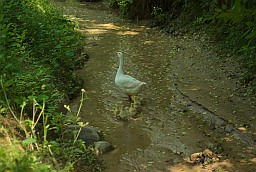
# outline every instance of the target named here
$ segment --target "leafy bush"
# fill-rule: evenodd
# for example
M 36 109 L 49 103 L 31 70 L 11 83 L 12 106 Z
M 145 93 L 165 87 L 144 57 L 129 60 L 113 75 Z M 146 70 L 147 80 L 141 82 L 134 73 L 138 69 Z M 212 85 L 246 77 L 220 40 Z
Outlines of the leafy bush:
M 102 0 L 80 0 L 78 1 L 85 2 L 97 2 Z
M 1 171 L 9 171 L 7 170 L 16 171 L 54 171 L 52 169 L 67 171 L 73 170 L 76 165 L 82 166 L 95 171 L 101 171 L 101 164 L 96 157 L 94 149 L 91 147 L 86 147 L 84 141 L 77 139 L 81 130 L 72 130 L 68 129 L 67 125 L 78 125 L 82 127 L 88 125 L 80 121 L 81 118 L 79 117 L 82 105 L 85 98 L 85 92 L 82 88 L 82 95 L 79 108 L 76 114 L 73 114 L 68 105 L 65 105 L 69 112 L 68 116 L 54 112 L 54 114 L 45 113 L 46 106 L 45 101 L 48 98 L 44 96 L 41 97 L 29 96 L 29 98 L 32 102 L 32 117 L 26 117 L 24 110 L 27 105 L 26 102 L 23 102 L 20 113 L 14 112 L 9 104 L 8 98 L 6 101 L 8 105 L 6 109 L 0 106 L 0 115 L 5 111 L 9 111 L 14 119 L 12 120 L 5 120 L 4 124 L 0 129 L 0 142 L 2 143 L 0 147 L 0 167 Z M 17 132 L 10 128 L 13 127 L 21 133 L 25 133 L 22 135 L 19 134 L 20 141 L 16 139 Z M 55 134 L 54 139 L 48 137 L 48 132 L 51 135 Z M 42 99 L 43 104 L 38 103 L 38 99 Z M 3 121 L 4 117 L 0 116 L 0 123 Z M 54 166 L 47 165 L 54 161 Z M 5 151 L 4 147 L 9 147 Z M 6 158 L 7 154 L 10 157 Z M 41 165 L 37 166 L 39 162 Z M 13 145 L 10 147 L 7 145 Z
M 7 172 L 7 171 L 18 172 L 53 172 L 57 170 L 52 170 L 52 166 L 49 164 L 42 164 L 40 159 L 39 159 L 34 155 L 30 152 L 31 153 L 24 153 L 20 150 L 19 149 L 18 145 L 13 145 L 6 147 L 0 146 L 0 171 Z
M 74 30 L 74 23 L 71 21 L 62 17 L 53 6 L 51 6 L 47 0 L 2 0 L 3 6 L 0 16 L 0 70 L 0 75 L 3 76 L 4 88 L 13 103 L 17 100 L 25 99 L 30 95 L 47 95 L 52 106 L 57 104 L 55 103 L 62 99 L 62 95 L 66 94 L 70 96 L 74 95 L 79 90 L 80 90 L 83 83 L 81 79 L 74 75 L 74 71 L 84 64 L 85 58 L 78 58 L 81 54 L 83 43 L 83 38 L 79 33 Z M 2 95 L 0 90 L 1 97 Z
M 108 0 L 110 6 L 119 9 L 120 14 L 124 17 L 132 19 L 146 19 L 150 18 L 155 17 L 161 20 L 164 20 L 166 16 L 164 15 L 168 14 L 172 18 L 173 16 L 177 16 L 178 13 L 181 8 L 181 4 L 185 3 L 181 0 L 157 0 L 159 1 L 151 0 Z
M 71 97 L 77 93 L 82 87 L 83 81 L 75 75 L 75 71 L 81 67 L 87 58 L 87 56 L 82 56 L 83 36 L 75 30 L 75 25 L 72 21 L 65 18 L 46 0 L 2 0 L 0 3 L 0 102 L 0 113 L 1 117 L 6 116 L 12 117 L 19 129 L 23 141 L 11 141 L 10 144 L 15 145 L 8 150 L 3 149 L 6 144 L 1 144 L 0 151 L 0 171 L 54 171 L 46 162 L 50 163 L 57 160 L 58 164 L 64 163 L 62 168 L 54 167 L 60 171 L 63 167 L 67 171 L 73 168 L 74 164 L 80 159 L 84 159 L 89 164 L 96 161 L 92 149 L 85 147 L 84 143 L 78 140 L 76 136 L 73 140 L 67 140 L 62 138 L 63 132 L 63 127 L 69 124 L 71 120 L 65 115 L 55 111 L 58 104 L 67 96 Z M 8 126 L 0 128 L 7 131 L 4 132 L 0 131 L 0 142 L 2 143 L 5 137 L 9 138 Z M 72 124 L 78 124 L 79 117 L 75 116 L 73 122 Z M 21 151 L 17 151 L 19 148 L 27 150 Z M 11 156 L 15 151 L 18 154 Z M 44 157 L 43 160 L 37 157 Z M 98 166 L 94 164 L 96 170 Z M 58 148 L 61 153 L 58 153 Z
M 230 50 L 234 53 L 240 55 L 242 64 L 246 70 L 242 77 L 242 80 L 245 85 L 250 85 L 256 91 L 256 53 L 255 47 L 256 43 L 256 23 L 255 25 L 256 12 L 255 8 L 256 6 L 256 2 L 248 0 L 236 0 L 234 1 L 228 1 L 216 3 L 211 6 L 211 13 L 207 13 L 198 18 L 204 24 L 208 24 L 215 36 L 219 34 L 218 40 L 221 41 L 221 47 L 222 51 Z
M 161 9 L 163 8 L 160 8 L 156 6 L 157 7 L 153 7 L 152 13 L 151 13 L 154 18 L 154 20 L 155 18 L 157 22 L 155 23 L 160 24 L 165 24 L 167 19 L 168 19 L 168 14 Z

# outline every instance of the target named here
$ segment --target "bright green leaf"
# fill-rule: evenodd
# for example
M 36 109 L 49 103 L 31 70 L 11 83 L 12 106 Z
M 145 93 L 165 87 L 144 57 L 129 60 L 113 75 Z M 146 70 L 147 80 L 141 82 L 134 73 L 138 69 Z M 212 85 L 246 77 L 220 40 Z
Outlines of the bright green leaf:
M 74 52 L 73 51 L 70 51 L 66 52 L 66 54 L 69 58 L 70 57 L 74 56 Z
M 59 43 L 57 46 L 55 46 L 56 49 L 60 49 L 62 47 Z
M 22 146 L 26 146 L 32 143 L 36 143 L 36 139 L 32 138 L 27 138 L 29 139 L 26 139 L 21 142 L 22 144 Z
M 45 95 L 40 95 L 36 98 L 38 98 L 38 100 L 47 100 L 49 97 Z

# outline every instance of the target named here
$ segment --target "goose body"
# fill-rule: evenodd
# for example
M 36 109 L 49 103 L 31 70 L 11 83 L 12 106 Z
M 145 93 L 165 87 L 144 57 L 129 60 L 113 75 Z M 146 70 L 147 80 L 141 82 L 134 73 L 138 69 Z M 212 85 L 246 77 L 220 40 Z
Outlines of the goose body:
M 130 99 L 132 95 L 133 96 L 134 96 L 138 94 L 141 90 L 143 86 L 144 85 L 147 83 L 143 82 L 142 82 L 136 79 L 129 75 L 124 74 L 123 67 L 124 61 L 123 57 L 123 53 L 122 52 L 118 52 L 117 54 L 119 59 L 119 65 L 115 78 L 115 84 L 120 91 L 125 94 L 129 96 Z

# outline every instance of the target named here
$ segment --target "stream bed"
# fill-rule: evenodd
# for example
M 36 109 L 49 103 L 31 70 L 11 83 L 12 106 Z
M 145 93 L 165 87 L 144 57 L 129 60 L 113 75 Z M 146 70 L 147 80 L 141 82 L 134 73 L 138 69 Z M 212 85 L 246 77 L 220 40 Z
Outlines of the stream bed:
M 123 20 L 103 3 L 94 3 L 70 4 L 62 2 L 57 3 L 65 9 L 66 15 L 73 19 L 79 26 L 79 30 L 87 36 L 85 50 L 90 57 L 84 68 L 78 72 L 85 82 L 84 88 L 88 93 L 81 112 L 81 118 L 104 133 L 104 137 L 115 147 L 113 151 L 102 156 L 105 168 L 104 172 L 118 172 L 141 171 L 149 172 L 180 171 L 241 171 L 245 172 L 256 171 L 255 143 L 256 139 L 255 118 L 256 109 L 255 104 L 237 83 L 239 73 L 233 73 L 238 68 L 233 61 L 222 61 L 218 59 L 213 46 L 197 34 L 174 37 L 158 30 L 147 26 L 144 21 L 134 22 Z M 115 86 L 114 79 L 118 64 L 117 52 L 124 52 L 124 68 L 126 73 L 142 81 L 148 83 L 138 96 L 140 105 L 136 112 L 136 117 L 130 117 L 129 110 L 131 105 L 126 96 L 119 92 Z M 202 152 L 208 149 L 217 156 L 219 160 L 205 163 L 199 162 L 191 162 L 191 155 Z M 123 113 L 127 115 L 127 119 L 118 119 L 115 113 L 115 108 L 123 105 Z M 71 103 L 74 110 L 79 106 L 80 96 Z

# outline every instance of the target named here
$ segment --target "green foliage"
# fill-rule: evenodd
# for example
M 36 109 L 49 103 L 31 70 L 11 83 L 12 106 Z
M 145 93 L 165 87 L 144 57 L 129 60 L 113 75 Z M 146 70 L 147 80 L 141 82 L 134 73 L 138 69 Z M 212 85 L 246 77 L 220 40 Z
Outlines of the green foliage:
M 120 10 L 120 14 L 124 17 L 128 14 L 129 14 L 129 12 L 130 6 L 129 8 L 130 4 L 134 1 L 132 0 L 122 0 L 118 2 L 119 10 Z
M 81 2 L 97 2 L 102 0 L 78 0 Z
M 82 80 L 75 76 L 74 71 L 81 67 L 86 59 L 79 58 L 83 43 L 83 38 L 79 33 L 74 30 L 75 26 L 73 22 L 65 18 L 46 0 L 2 0 L 3 6 L 1 11 L 0 18 L 0 74 L 3 78 L 5 90 L 11 100 L 11 105 L 22 99 L 26 99 L 30 95 L 48 95 L 50 104 L 55 106 L 62 98 L 64 94 L 71 96 L 78 92 L 83 84 Z M 0 89 L 0 98 L 3 92 Z
M 92 171 L 101 171 L 101 164 L 97 158 L 95 156 L 95 152 L 93 148 L 94 147 L 86 147 L 84 141 L 80 140 L 78 140 L 78 136 L 81 130 L 81 128 L 78 130 L 69 130 L 68 127 L 70 125 L 77 125 L 81 127 L 88 125 L 88 123 L 85 124 L 79 120 L 82 119 L 79 117 L 82 106 L 84 101 L 87 97 L 85 95 L 85 90 L 81 89 L 82 93 L 79 107 L 77 112 L 74 114 L 71 110 L 69 106 L 65 105 L 65 108 L 69 111 L 69 115 L 67 116 L 62 115 L 61 118 L 59 115 L 58 118 L 54 120 L 56 121 L 50 121 L 51 123 L 51 128 L 58 129 L 54 131 L 57 132 L 57 139 L 49 142 L 47 147 L 51 156 L 55 157 L 59 157 L 58 159 L 61 163 L 70 164 L 72 168 L 74 165 L 79 164 L 79 166 L 85 166 L 89 167 Z M 68 136 L 74 136 L 71 140 Z
M 19 151 L 17 145 L 11 145 L 7 147 L 0 146 L 0 171 L 7 172 L 7 171 L 14 172 L 53 172 L 57 170 L 52 170 L 52 166 L 49 164 L 41 163 L 40 159 L 39 159 L 34 155 L 31 152 L 29 153 L 24 154 L 23 152 Z
M 75 145 L 72 140 L 65 139 L 63 140 L 59 140 L 50 142 L 49 145 L 52 155 L 53 155 L 60 158 L 57 160 L 63 163 L 68 164 L 72 164 L 71 166 L 72 168 L 78 164 L 83 167 L 87 166 L 90 170 L 91 171 L 101 171 L 101 165 L 99 161 L 95 156 L 95 152 L 93 148 L 94 147 L 86 147 L 84 142 L 80 140 L 76 140 Z
M 118 1 L 116 0 L 107 0 L 109 6 L 113 8 L 118 8 Z
M 16 122 L 21 134 L 23 134 L 23 141 L 11 141 L 10 144 L 16 145 L 9 150 L 18 153 L 8 158 L 5 157 L 12 153 L 7 151 L 0 145 L 0 171 L 8 170 L 13 171 L 53 171 L 52 166 L 44 165 L 47 161 L 50 163 L 57 160 L 60 164 L 64 164 L 62 168 L 55 167 L 59 171 L 63 168 L 67 171 L 71 170 L 76 162 L 81 159 L 86 160 L 87 164 L 91 164 L 96 161 L 93 150 L 85 147 L 84 143 L 77 139 L 79 133 L 69 133 L 74 135 L 73 139 L 64 139 L 63 136 L 65 126 L 69 124 L 77 124 L 84 125 L 79 120 L 78 114 L 69 116 L 56 112 L 56 107 L 66 96 L 71 97 L 75 95 L 82 87 L 83 81 L 75 75 L 75 71 L 81 67 L 85 61 L 87 57 L 81 55 L 83 44 L 83 36 L 75 30 L 75 25 L 72 21 L 65 18 L 46 0 L 1 0 L 0 5 L 0 78 L 1 83 L 0 88 L 0 115 L 11 116 Z M 22 147 L 28 150 L 32 153 L 17 151 L 18 147 Z M 46 155 L 43 162 L 39 157 Z M 0 132 L 1 136 L 8 137 L 7 135 Z M 93 164 L 96 170 L 97 165 Z M 60 150 L 59 154 L 56 150 Z
M 211 22 L 210 26 L 216 25 L 213 27 L 214 35 L 219 35 L 219 39 L 221 42 L 221 46 L 222 50 L 230 50 L 240 55 L 242 60 L 242 64 L 246 70 L 243 76 L 242 80 L 245 85 L 250 85 L 256 92 L 256 53 L 255 49 L 256 41 L 256 25 L 255 21 L 256 17 L 256 13 L 255 6 L 256 8 L 256 3 L 248 0 L 236 0 L 231 3 L 224 2 L 218 6 L 216 5 L 214 9 L 214 13 L 206 17 L 202 16 L 203 19 Z
M 129 18 L 132 12 L 132 6 L 131 6 L 134 0 L 108 0 L 108 2 L 109 6 L 113 8 L 117 8 L 119 10 L 119 14 L 124 18 Z
M 220 44 L 220 51 L 223 53 L 231 52 L 240 56 L 242 66 L 244 67 L 245 71 L 241 79 L 244 84 L 250 86 L 256 93 L 256 53 L 255 49 L 256 39 L 256 25 L 255 21 L 256 17 L 256 2 L 248 0 L 222 1 L 216 1 L 208 2 L 201 0 L 199 4 L 198 2 L 195 9 L 202 12 L 196 14 L 197 18 L 194 22 L 195 26 L 200 27 L 205 26 L 208 30 L 213 36 Z M 185 13 L 187 12 L 185 9 Z
M 148 2 L 144 0 L 108 0 L 110 6 L 118 9 L 119 10 L 119 14 L 123 17 L 126 18 L 135 19 L 139 19 L 147 17 L 145 16 L 150 16 L 150 12 L 147 7 L 148 7 L 147 4 Z
M 167 22 L 165 21 L 169 18 L 168 17 L 167 13 L 162 10 L 162 8 L 160 8 L 156 6 L 154 8 L 153 6 L 152 15 L 156 20 L 158 24 L 163 24 Z
M 17 124 L 17 127 L 21 129 L 21 132 L 24 132 L 24 140 L 21 141 L 15 140 L 8 143 L 13 146 L 6 150 L 1 150 L 3 147 L 8 145 L 0 139 L 0 141 L 4 143 L 0 148 L 0 167 L 1 171 L 8 170 L 14 171 L 52 171 L 53 167 L 48 165 L 47 162 L 55 161 L 56 165 L 55 169 L 66 171 L 73 170 L 74 166 L 79 163 L 79 165 L 85 166 L 93 171 L 101 171 L 101 165 L 95 155 L 94 149 L 91 147 L 86 147 L 84 141 L 78 140 L 78 136 L 81 130 L 69 130 L 67 126 L 70 125 L 78 125 L 81 127 L 88 125 L 80 121 L 80 112 L 83 102 L 85 99 L 85 92 L 83 89 L 79 108 L 76 114 L 71 113 L 69 106 L 64 106 L 69 110 L 69 115 L 55 114 L 53 120 L 49 120 L 50 113 L 45 113 L 45 100 L 48 98 L 44 96 L 29 96 L 29 100 L 33 102 L 32 114 L 33 114 L 31 118 L 24 115 L 24 110 L 27 104 L 25 101 L 21 106 L 22 108 L 20 113 L 15 113 L 10 106 L 3 111 L 9 111 L 13 116 Z M 7 138 L 10 138 L 8 129 L 1 127 L 0 130 L 0 134 Z M 50 140 L 48 137 L 48 132 L 51 132 L 54 131 L 56 135 L 54 140 Z M 25 152 L 18 151 L 16 150 L 19 146 L 25 148 Z M 35 170 L 35 168 L 39 162 L 43 165 L 39 168 Z M 44 162 L 40 162 L 38 157 L 44 157 Z M 44 103 L 41 105 L 36 101 L 41 99 Z M 9 106 L 8 99 L 5 100 Z M 7 154 L 11 155 L 6 159 Z M 42 123 L 39 123 L 40 119 L 42 119 Z M 57 116 L 57 120 L 54 119 Z M 66 137 L 68 136 L 74 136 L 72 137 Z
M 152 17 L 158 20 L 158 19 L 161 20 L 157 22 L 162 23 L 164 22 L 162 21 L 168 19 L 166 18 L 167 14 L 171 17 L 178 14 L 178 10 L 180 9 L 180 4 L 183 2 L 180 0 L 157 0 L 159 1 L 151 0 L 108 0 L 109 3 L 111 7 L 118 8 L 120 13 L 122 17 L 133 19 L 145 19 L 152 18 Z M 170 14 L 169 11 L 173 11 Z
M 192 12 L 192 14 L 196 16 L 196 20 L 193 20 L 193 25 L 201 29 L 203 25 L 209 31 L 208 33 L 212 34 L 215 40 L 220 42 L 220 46 L 219 47 L 222 54 L 230 52 L 236 54 L 240 56 L 242 66 L 244 67 L 245 71 L 241 79 L 245 85 L 249 85 L 256 92 L 256 54 L 255 50 L 256 36 L 256 25 L 255 21 L 256 17 L 256 2 L 248 0 L 241 0 L 229 1 L 231 0 L 221 1 L 222 0 L 207 2 L 209 1 L 199 0 L 198 3 L 191 4 L 187 3 L 187 7 L 183 6 L 184 11 L 185 15 L 192 11 L 188 9 L 196 9 L 197 12 Z

